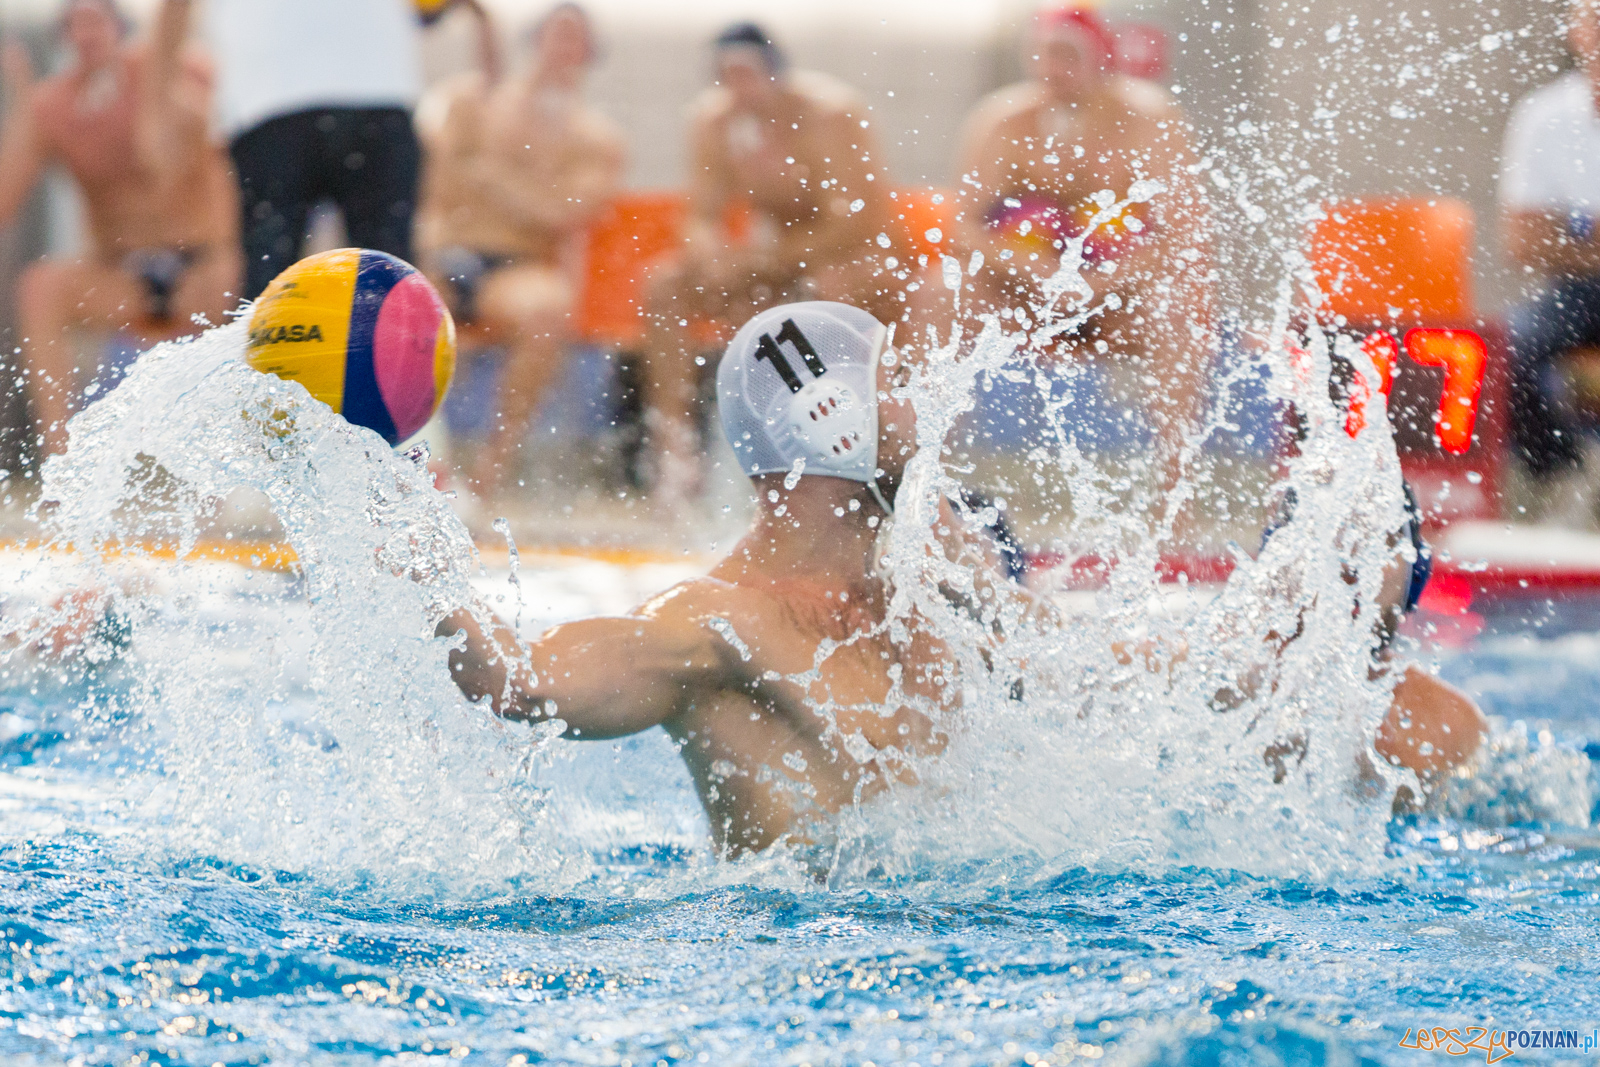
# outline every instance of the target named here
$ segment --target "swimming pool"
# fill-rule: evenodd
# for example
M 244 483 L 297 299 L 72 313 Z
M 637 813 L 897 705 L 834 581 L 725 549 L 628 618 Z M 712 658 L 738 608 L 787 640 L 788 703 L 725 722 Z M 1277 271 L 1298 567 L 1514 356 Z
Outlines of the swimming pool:
M 430 622 L 473 587 L 526 632 L 587 612 L 620 610 L 703 566 L 701 559 L 634 565 L 507 554 L 517 569 L 490 573 L 422 465 L 239 361 L 239 325 L 144 355 L 120 388 L 76 418 L 71 452 L 44 472 L 56 545 L 171 544 L 171 554 L 0 552 L 0 613 L 17 620 L 67 588 L 116 588 L 119 617 L 70 662 L 18 651 L 0 660 L 0 1056 L 6 1063 L 342 1063 L 847 1064 L 1424 1062 L 1451 1053 L 1418 1049 L 1417 1028 L 1486 1026 L 1521 1059 L 1594 1057 L 1565 1039 L 1598 1026 L 1600 840 L 1591 831 L 1600 615 L 1592 602 L 1473 604 L 1474 616 L 1416 620 L 1444 671 L 1499 716 L 1492 756 L 1436 813 L 1391 821 L 1385 792 L 1355 785 L 1352 769 L 1388 696 L 1367 670 L 1370 628 L 1350 610 L 1352 587 L 1370 602 L 1390 550 L 1375 536 L 1401 514 L 1394 449 L 1322 412 L 1292 469 L 1297 513 L 1221 587 L 1169 597 L 1125 563 L 1068 626 L 1010 640 L 1028 671 L 1026 694 L 970 671 L 961 743 L 917 767 L 924 782 L 839 814 L 835 840 L 725 863 L 714 858 L 693 788 L 661 733 L 617 743 L 569 743 L 463 705 Z M 300 565 L 284 573 L 189 557 L 200 530 L 242 485 L 268 498 Z M 942 491 L 938 447 L 912 458 L 884 556 L 902 590 L 943 582 L 915 509 Z M 942 441 L 981 371 L 1007 357 L 980 347 L 976 355 L 933 363 L 917 432 Z M 1238 659 L 1261 655 L 1263 633 L 1304 631 L 1275 661 L 1272 692 L 1226 715 L 1205 700 Z M 1114 662 L 1108 640 L 1128 627 L 1189 636 L 1195 656 L 1159 676 Z M 1081 501 L 1111 497 L 1112 482 L 1063 439 L 1042 455 Z M 1072 520 L 1093 548 L 1143 551 L 1116 509 L 1081 507 Z M 1263 767 L 1262 740 L 1281 728 L 1309 739 L 1293 772 L 1277 783 Z M 953 642 L 973 620 L 942 620 Z
M 1593 702 L 1600 644 L 1590 604 L 1575 601 L 1531 631 L 1523 605 L 1502 605 L 1466 648 L 1440 653 L 1442 670 L 1499 714 L 1496 792 L 1464 818 L 1404 819 L 1389 825 L 1386 865 L 1353 877 L 1297 878 L 1186 864 L 1057 866 L 1049 856 L 972 853 L 970 860 L 822 885 L 774 857 L 723 865 L 711 857 L 694 792 L 662 735 L 567 749 L 531 773 L 545 820 L 559 825 L 558 870 L 487 882 L 368 868 L 326 875 L 237 861 L 165 831 L 182 813 L 132 812 L 114 780 L 138 762 L 139 741 L 71 710 L 122 684 L 112 666 L 95 679 L 34 677 L 0 696 L 0 918 L 7 964 L 0 972 L 0 1058 L 9 1063 L 352 1063 L 451 1060 L 473 1063 L 963 1064 L 1072 1062 L 1271 1063 L 1426 1062 L 1444 1053 L 1402 1050 L 1408 1029 L 1433 1026 L 1582 1032 L 1600 1025 L 1596 920 L 1600 910 L 1600 841 L 1583 825 L 1552 826 L 1537 817 L 1593 802 L 1583 744 L 1600 736 Z M 297 629 L 296 580 L 215 564 L 165 593 L 203 619 L 220 658 Z M 530 558 L 523 569 L 525 628 L 586 611 L 618 607 L 692 569 L 692 564 L 639 567 Z M 1593 1050 L 1515 1048 L 1516 1059 L 1594 1059 Z M 430 847 L 471 853 L 472 839 L 430 838 Z M 315 682 L 287 678 L 285 720 L 294 719 L 293 693 Z M 138 640 L 162 641 L 158 624 Z

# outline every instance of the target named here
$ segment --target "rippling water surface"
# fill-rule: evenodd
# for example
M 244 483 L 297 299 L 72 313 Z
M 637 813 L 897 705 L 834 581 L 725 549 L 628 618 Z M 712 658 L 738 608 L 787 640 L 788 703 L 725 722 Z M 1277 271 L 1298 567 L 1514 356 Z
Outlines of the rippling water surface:
M 62 726 L 93 685 L 36 681 L 37 692 L 9 690 L 0 722 L 0 928 L 0 1058 L 9 1063 L 358 1063 L 429 1057 L 479 1063 L 1059 1063 L 1081 1058 L 1144 1062 L 1252 1063 L 1395 1062 L 1436 1055 L 1397 1048 L 1411 1026 L 1590 1029 L 1600 1020 L 1600 842 L 1585 829 L 1442 818 L 1391 823 L 1389 869 L 1358 877 L 1311 880 L 1184 866 L 1158 871 L 1074 868 L 1045 874 L 1037 856 L 982 861 L 829 888 L 774 860 L 719 865 L 708 853 L 694 794 L 663 736 L 572 749 L 533 773 L 555 819 L 586 840 L 555 890 L 544 876 L 454 895 L 449 884 L 379 870 L 329 879 L 229 861 L 130 823 L 104 741 Z M 1508 626 L 1443 659 L 1444 674 L 1479 690 L 1497 720 L 1506 766 L 1547 755 L 1552 764 L 1507 771 L 1502 800 L 1513 805 L 1577 764 L 1584 741 L 1600 733 L 1591 705 L 1600 635 L 1578 631 L 1532 640 Z M 248 593 L 212 594 L 212 630 L 242 641 L 261 610 Z M 598 588 L 596 564 L 545 575 L 551 593 Z M 1521 1050 L 1515 1058 L 1593 1058 L 1591 1054 Z M 471 852 L 473 840 L 436 846 Z

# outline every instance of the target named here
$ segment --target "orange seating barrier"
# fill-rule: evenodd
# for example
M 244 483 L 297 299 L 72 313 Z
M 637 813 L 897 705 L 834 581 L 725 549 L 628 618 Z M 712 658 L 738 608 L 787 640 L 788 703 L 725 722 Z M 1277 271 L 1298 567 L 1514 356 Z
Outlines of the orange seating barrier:
M 896 190 L 891 205 L 903 228 L 903 239 L 913 255 L 928 255 L 932 258 L 951 250 L 955 229 L 956 197 L 952 191 L 929 187 L 924 189 L 901 188 Z M 937 243 L 928 238 L 929 231 L 938 231 L 940 239 Z M 942 196 L 942 202 L 934 203 L 934 196 Z
M 610 346 L 637 344 L 644 335 L 642 284 L 646 267 L 671 252 L 681 241 L 688 208 L 686 195 L 669 191 L 650 191 L 620 195 L 590 229 L 587 271 L 578 309 L 579 335 L 588 342 Z M 896 189 L 893 208 L 902 227 L 902 245 L 913 255 L 925 254 L 934 257 L 950 247 L 954 229 L 955 199 L 953 192 L 930 189 Z M 730 206 L 726 219 L 727 229 L 736 241 L 747 236 L 752 224 L 747 206 L 737 204 Z M 939 230 L 939 242 L 930 241 L 928 232 Z M 933 203 L 933 197 L 942 193 L 943 203 Z
M 1352 323 L 1382 323 L 1396 325 L 1466 323 L 1473 317 L 1472 274 L 1473 214 L 1463 201 L 1374 198 L 1331 203 L 1311 234 L 1311 261 L 1320 287 L 1330 300 L 1322 310 L 1327 316 L 1342 315 Z
M 579 333 L 590 342 L 618 346 L 636 343 L 644 334 L 642 284 L 646 265 L 669 252 L 681 239 L 687 207 L 686 197 L 680 193 L 655 191 L 620 195 L 592 228 L 589 237 L 587 279 L 579 304 Z
M 1472 316 L 1471 254 L 1474 224 L 1469 206 L 1457 200 L 1370 199 L 1333 203 L 1311 234 L 1311 258 L 1318 282 L 1330 298 L 1325 313 L 1343 315 L 1352 322 L 1406 324 L 1467 322 Z M 642 283 L 645 266 L 670 252 L 681 239 L 687 208 L 686 196 L 672 191 L 650 191 L 621 195 L 593 227 L 589 239 L 587 276 L 579 307 L 579 333 L 590 342 L 612 345 L 635 344 L 642 336 Z M 950 190 L 900 188 L 891 203 L 902 231 L 897 235 L 912 255 L 936 256 L 950 249 L 955 227 L 956 198 Z M 729 227 L 737 232 L 748 228 L 744 211 L 730 210 Z M 939 241 L 930 240 L 929 231 L 938 231 Z
M 621 347 L 638 342 L 644 336 L 642 286 L 646 267 L 670 253 L 682 240 L 688 209 L 687 195 L 668 191 L 651 191 L 619 195 L 589 233 L 587 273 L 578 308 L 580 337 L 592 343 Z M 734 241 L 747 239 L 752 225 L 749 207 L 737 202 L 729 206 L 723 222 Z

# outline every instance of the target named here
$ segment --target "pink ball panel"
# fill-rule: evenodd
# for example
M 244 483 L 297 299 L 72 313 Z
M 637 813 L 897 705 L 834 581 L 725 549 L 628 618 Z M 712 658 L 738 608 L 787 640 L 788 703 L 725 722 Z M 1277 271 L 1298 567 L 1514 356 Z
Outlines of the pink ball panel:
M 435 407 L 435 350 L 444 309 L 433 289 L 421 274 L 411 274 L 396 284 L 386 297 L 378 315 L 373 338 L 374 371 L 380 392 L 396 427 L 398 439 L 403 440 L 415 433 L 427 422 Z

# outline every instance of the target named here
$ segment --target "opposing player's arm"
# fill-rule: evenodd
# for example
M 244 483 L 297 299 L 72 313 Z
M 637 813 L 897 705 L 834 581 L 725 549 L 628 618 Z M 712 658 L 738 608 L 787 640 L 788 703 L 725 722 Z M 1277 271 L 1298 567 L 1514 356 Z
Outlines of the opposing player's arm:
M 31 63 L 22 45 L 14 40 L 7 40 L 0 55 L 0 73 L 3 77 L 6 109 L 0 134 L 0 225 L 9 225 L 23 205 L 43 171 L 46 154 L 41 144 L 35 117 L 34 74 Z
M 464 646 L 450 654 L 450 670 L 457 685 L 469 699 L 486 701 L 496 713 L 510 720 L 535 722 L 558 718 L 565 723 L 570 738 L 603 739 L 638 733 L 673 717 L 693 695 L 716 683 L 726 668 L 728 649 L 693 619 L 693 597 L 681 586 L 630 615 L 589 619 L 558 626 L 526 645 L 508 628 L 497 624 L 486 631 L 476 613 L 461 609 L 442 621 L 435 632 L 442 637 L 464 635 Z
M 973 513 L 964 505 L 959 509 L 947 499 L 941 499 L 934 533 L 946 559 L 957 566 L 963 577 L 960 586 L 947 582 L 940 585 L 940 592 L 950 603 L 966 611 L 975 619 L 989 619 L 994 639 L 1002 642 L 1008 635 L 1008 631 L 1020 626 L 1059 626 L 1062 620 L 1056 605 L 1008 577 L 1004 550 L 993 528 L 983 523 L 981 514 Z
M 1393 765 L 1408 767 L 1425 780 L 1431 780 L 1470 760 L 1478 751 L 1488 733 L 1487 719 L 1469 696 L 1413 665 L 1403 669 L 1391 697 L 1391 706 L 1377 731 L 1374 746 L 1377 753 Z

